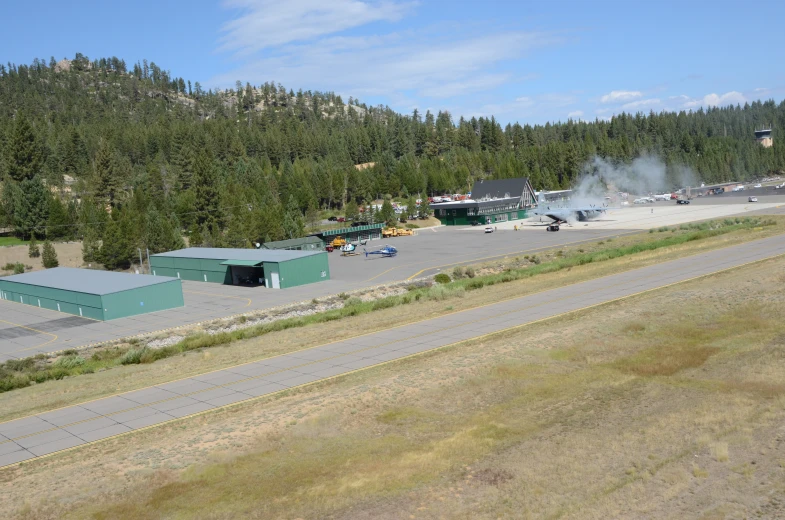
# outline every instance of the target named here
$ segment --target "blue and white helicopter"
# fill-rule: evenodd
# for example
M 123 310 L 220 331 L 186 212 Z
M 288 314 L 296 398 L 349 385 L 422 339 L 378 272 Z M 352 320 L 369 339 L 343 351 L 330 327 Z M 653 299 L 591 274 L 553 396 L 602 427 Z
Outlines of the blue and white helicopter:
M 386 245 L 378 250 L 369 252 L 366 250 L 364 250 L 366 258 L 370 255 L 380 255 L 384 257 L 393 257 L 397 255 L 397 250 L 394 246 Z

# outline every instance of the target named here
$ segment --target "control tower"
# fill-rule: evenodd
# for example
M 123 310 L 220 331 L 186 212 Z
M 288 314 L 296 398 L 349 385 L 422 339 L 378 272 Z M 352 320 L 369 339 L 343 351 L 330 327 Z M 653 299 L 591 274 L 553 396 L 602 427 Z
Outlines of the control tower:
M 772 146 L 773 142 L 771 134 L 771 128 L 767 129 L 755 130 L 756 141 L 762 145 L 762 146 L 767 148 Z

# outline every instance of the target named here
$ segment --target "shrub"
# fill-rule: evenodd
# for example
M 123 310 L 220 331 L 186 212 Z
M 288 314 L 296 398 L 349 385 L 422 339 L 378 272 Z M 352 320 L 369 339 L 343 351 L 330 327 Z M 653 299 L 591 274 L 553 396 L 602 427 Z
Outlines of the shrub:
M 42 260 L 43 266 L 48 269 L 51 268 L 58 267 L 59 263 L 56 252 L 52 244 L 48 240 L 44 242 Z
M 78 355 L 71 354 L 60 358 L 54 363 L 54 366 L 61 367 L 65 369 L 72 369 L 82 365 L 87 361 L 84 358 Z
M 135 364 L 140 364 L 142 356 L 147 349 L 143 347 L 144 348 L 131 349 L 126 352 L 121 357 L 119 361 L 122 365 Z
M 469 290 L 474 290 L 482 288 L 485 284 L 483 280 L 473 280 L 467 284 L 466 289 Z
M 475 270 L 470 266 L 465 269 L 465 276 L 468 278 L 474 278 L 476 275 Z
M 457 280 L 463 278 L 464 274 L 464 268 L 461 266 L 456 266 L 453 270 L 453 279 Z
M 434 281 L 437 283 L 442 284 L 450 283 L 451 280 L 449 276 L 445 273 L 439 273 L 434 277 Z
M 344 303 L 344 307 L 353 307 L 361 305 L 363 303 L 361 299 L 357 297 L 351 297 L 347 299 L 346 299 Z

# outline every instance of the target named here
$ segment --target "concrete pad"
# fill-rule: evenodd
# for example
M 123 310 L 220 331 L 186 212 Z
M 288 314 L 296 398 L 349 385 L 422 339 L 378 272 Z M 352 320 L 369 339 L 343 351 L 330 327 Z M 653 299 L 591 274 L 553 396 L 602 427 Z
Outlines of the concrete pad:
M 69 426 L 63 427 L 63 430 L 80 437 L 85 433 L 115 425 L 117 422 L 106 417 L 99 417 L 99 418 L 82 422 Z
M 331 358 L 330 363 L 334 365 L 344 365 L 347 363 L 364 359 L 362 356 L 349 354 L 346 354 L 332 359 Z
M 215 385 L 224 385 L 233 383 L 245 379 L 248 377 L 228 370 L 223 370 L 218 372 L 214 372 L 206 374 L 194 376 L 190 379 L 198 380 Z
M 379 361 L 373 358 L 365 358 L 356 361 L 352 361 L 345 363 L 341 365 L 351 370 L 355 370 L 368 367 L 379 363 Z
M 288 387 L 293 387 L 313 382 L 322 378 L 318 376 L 313 374 L 301 374 L 294 377 L 284 380 L 279 383 Z
M 155 387 L 161 389 L 183 395 L 210 389 L 215 388 L 215 385 L 189 378 L 184 380 L 158 385 Z
M 14 440 L 15 442 L 24 448 L 29 449 L 33 447 L 49 443 L 54 441 L 74 437 L 71 433 L 61 429 L 54 429 L 54 430 L 33 435 L 25 437 L 20 437 Z
M 79 407 L 87 409 L 100 415 L 104 415 L 131 409 L 140 405 L 121 396 L 114 396 L 98 400 L 80 404 Z
M 6 442 L 0 443 L 0 456 L 18 451 L 25 449 L 18 444 L 12 441 L 8 441 Z
M 127 432 L 132 431 L 131 428 L 121 424 L 117 424 L 109 426 L 100 429 L 94 430 L 80 434 L 79 437 L 86 442 L 92 442 L 98 440 L 107 438 Z
M 127 410 L 113 414 L 108 416 L 119 423 L 123 423 L 156 414 L 158 411 L 153 408 L 146 406 L 140 406 L 139 408 L 131 410 Z
M 101 415 L 87 409 L 77 406 L 66 408 L 40 414 L 36 416 L 56 426 L 61 426 L 100 417 Z
M 252 364 L 241 367 L 237 369 L 232 369 L 233 373 L 241 374 L 247 377 L 255 377 L 276 372 L 282 369 L 277 367 L 273 367 L 257 363 L 252 363 Z M 300 359 L 297 364 L 303 364 L 308 361 Z
M 207 403 L 217 407 L 232 404 L 246 400 L 247 400 L 253 397 L 249 394 L 239 392 L 235 392 L 229 395 L 219 397 L 206 401 Z
M 354 352 L 375 345 L 375 341 L 369 339 L 360 343 L 347 343 L 343 342 L 320 347 L 318 348 L 324 350 L 338 354 L 344 354 Z
M 376 355 L 374 359 L 381 361 L 388 361 L 401 358 L 406 356 L 406 353 L 399 351 L 393 351 L 383 354 Z
M 304 374 L 311 374 L 316 372 L 336 366 L 336 364 L 328 361 L 322 361 L 320 362 L 314 362 L 306 366 L 296 368 L 294 371 Z
M 291 357 L 287 355 L 283 355 L 278 357 L 266 359 L 257 362 L 258 364 L 279 369 L 284 369 L 303 364 L 303 360 L 298 358 Z M 232 369 L 233 373 L 236 370 Z
M 269 382 L 265 382 L 258 386 L 248 389 L 242 393 L 247 394 L 250 396 L 256 397 L 269 394 L 274 393 L 278 391 L 283 390 L 289 387 L 280 383 Z
M 27 450 L 37 456 L 46 455 L 84 444 L 86 442 L 77 437 L 71 436 L 71 437 L 58 440 L 44 444 L 35 446 Z
M 216 387 L 216 388 L 193 394 L 190 397 L 199 401 L 206 402 L 212 399 L 214 399 L 235 393 L 235 391 L 227 388 L 221 387 Z
M 292 357 L 304 360 L 305 361 L 320 361 L 336 356 L 337 353 L 317 348 L 300 351 L 287 354 L 288 357 Z
M 195 405 L 201 402 L 188 396 L 184 396 L 180 397 L 166 401 L 149 405 L 151 409 L 152 408 L 162 412 L 165 412 L 186 406 Z
M 295 370 L 285 370 L 277 373 L 264 376 L 258 379 L 268 382 L 280 382 L 284 380 L 292 378 L 297 376 L 304 375 L 302 372 Z
M 168 399 L 179 397 L 179 394 L 173 393 L 154 387 L 143 389 L 128 393 L 123 395 L 124 398 L 142 404 L 149 404 L 164 401 Z
M 0 425 L 0 432 L 6 437 L 12 439 L 21 436 L 29 435 L 51 429 L 53 425 L 35 416 L 14 420 L 1 424 Z
M 22 451 L 17 451 L 4 455 L 0 455 L 0 467 L 6 466 L 34 458 L 36 457 L 36 455 L 27 450 L 20 450 Z
M 132 429 L 132 430 L 139 429 L 161 423 L 175 418 L 167 413 L 158 412 L 151 415 L 133 420 L 124 422 L 124 425 Z
M 320 378 L 326 378 L 350 372 L 346 367 L 342 366 L 332 366 L 334 367 L 323 369 L 314 373 L 311 375 L 317 376 Z
M 210 410 L 215 408 L 214 406 L 204 402 L 197 402 L 197 403 L 186 406 L 179 408 L 174 409 L 167 412 L 168 414 L 173 416 L 179 418 L 205 411 Z

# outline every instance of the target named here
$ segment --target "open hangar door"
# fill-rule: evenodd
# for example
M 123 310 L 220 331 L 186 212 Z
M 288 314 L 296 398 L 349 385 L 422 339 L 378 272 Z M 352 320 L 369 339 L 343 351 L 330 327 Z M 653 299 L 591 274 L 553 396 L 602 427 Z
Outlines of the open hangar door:
M 251 286 L 265 286 L 265 281 L 264 270 L 262 262 L 254 261 L 242 261 L 230 260 L 222 263 L 222 265 L 226 265 L 230 271 L 230 277 L 232 285 Z

